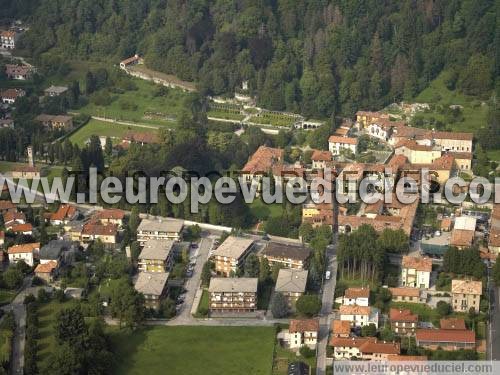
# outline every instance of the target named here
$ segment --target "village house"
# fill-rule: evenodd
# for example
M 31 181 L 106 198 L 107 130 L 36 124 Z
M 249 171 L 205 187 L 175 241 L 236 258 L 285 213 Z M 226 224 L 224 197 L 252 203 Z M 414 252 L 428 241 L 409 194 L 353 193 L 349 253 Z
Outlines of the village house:
M 418 322 L 418 315 L 412 313 L 410 309 L 406 309 L 390 308 L 389 318 L 392 330 L 398 335 L 402 335 L 413 336 L 417 328 Z
M 40 243 L 28 243 L 26 244 L 16 245 L 9 247 L 7 251 L 10 264 L 11 263 L 16 263 L 21 260 L 25 262 L 28 266 L 32 267 L 34 264 L 34 260 L 35 256 L 37 256 L 40 249 Z
M 346 137 L 342 137 L 334 135 L 330 136 L 328 141 L 329 143 L 329 150 L 332 155 L 340 155 L 343 150 L 348 150 L 354 154 L 356 154 L 358 141 L 357 138 Z
M 475 332 L 470 330 L 450 329 L 416 329 L 416 345 L 426 349 L 435 350 L 439 348 L 446 350 L 453 351 L 463 349 L 474 349 L 476 345 Z
M 247 184 L 257 184 L 257 191 L 261 192 L 261 184 L 263 175 L 273 172 L 273 168 L 283 165 L 284 159 L 284 149 L 273 148 L 265 146 L 260 146 L 249 159 L 242 169 L 242 177 Z
M 44 96 L 49 97 L 56 97 L 64 94 L 68 91 L 68 87 L 64 86 L 51 86 L 45 89 L 44 90 Z
M 322 169 L 326 168 L 327 164 L 328 163 L 332 161 L 332 156 L 330 152 L 329 151 L 315 150 L 314 150 L 311 156 L 312 168 L 315 169 Z
M 234 236 L 230 236 L 213 252 L 213 260 L 215 264 L 215 270 L 217 274 L 226 277 L 233 275 L 241 268 L 245 259 L 252 249 L 254 241 L 252 239 Z
M 125 211 L 118 209 L 104 209 L 100 211 L 99 211 L 94 214 L 94 219 L 98 221 L 102 224 L 114 224 L 119 226 L 123 226 L 123 222 L 125 215 Z
M 169 273 L 159 272 L 140 272 L 134 284 L 134 287 L 137 292 L 144 295 L 145 303 L 145 307 L 148 308 L 157 310 L 160 308 L 162 300 L 167 296 L 167 284 Z
M 143 62 L 143 60 L 139 55 L 135 54 L 135 55 L 128 58 L 120 62 L 120 67 L 121 69 L 125 69 L 131 66 L 138 64 L 142 64 Z
M 332 321 L 331 328 L 332 337 L 341 337 L 346 338 L 350 336 L 351 332 L 351 325 L 349 321 L 344 321 L 336 319 Z
M 184 224 L 184 220 L 171 219 L 167 219 L 163 218 L 158 220 L 144 219 L 142 220 L 137 229 L 137 239 L 141 247 L 148 239 L 172 240 L 176 241 L 180 240 L 181 234 Z
M 287 299 L 289 306 L 293 308 L 298 298 L 304 294 L 306 289 L 308 270 L 290 269 L 280 269 L 278 275 L 275 287 L 275 291 L 283 294 Z
M 419 288 L 401 287 L 395 288 L 388 288 L 392 295 L 392 301 L 397 302 L 423 303 L 426 302 L 422 292 Z
M 400 344 L 393 342 L 381 342 L 373 337 L 353 338 L 331 337 L 330 344 L 334 350 L 333 352 L 335 360 L 363 360 L 382 361 L 387 360 L 390 355 L 400 355 Z
M 31 165 L 25 164 L 27 165 L 17 165 L 12 169 L 11 174 L 12 178 L 17 179 L 23 178 L 26 179 L 39 179 L 41 175 L 40 172 L 40 168 Z
M 24 213 L 15 211 L 11 210 L 13 211 L 8 211 L 3 214 L 3 220 L 4 226 L 10 226 L 13 224 L 22 224 L 26 223 L 26 217 Z
M 174 244 L 174 240 L 165 240 L 151 239 L 146 241 L 138 258 L 138 267 L 140 271 L 147 272 L 165 272 L 170 269 L 172 261 L 172 249 Z
M 0 33 L 0 48 L 4 49 L 8 49 L 10 50 L 15 48 L 16 46 L 16 42 L 19 36 L 19 35 L 16 31 L 8 30 L 1 30 Z
M 81 240 L 87 243 L 99 239 L 104 244 L 108 247 L 113 247 L 117 242 L 118 229 L 116 225 L 112 224 L 103 225 L 99 223 L 94 221 L 89 222 L 84 224 L 81 233 Z
M 456 165 L 460 171 L 465 172 L 472 173 L 471 168 L 472 170 L 472 160 L 473 158 L 472 153 L 464 152 L 449 152 L 450 155 L 454 157 Z
M 54 279 L 55 275 L 57 271 L 58 263 L 55 261 L 50 261 L 48 262 L 43 264 L 41 263 L 37 265 L 34 271 L 36 277 L 43 280 L 47 283 L 51 283 Z
M 32 70 L 30 66 L 24 65 L 6 64 L 5 67 L 5 73 L 8 79 L 21 80 L 26 80 L 30 79 L 32 75 Z
M 358 288 L 350 287 L 352 288 L 347 288 L 344 294 L 342 302 L 343 305 L 348 305 L 369 306 L 370 289 L 364 287 Z
M 311 349 L 315 349 L 318 341 L 319 323 L 318 319 L 291 319 L 289 326 L 289 345 L 291 349 L 298 349 L 303 346 L 307 346 Z
M 498 256 L 500 253 L 500 229 L 498 228 L 491 228 L 490 231 L 488 239 L 488 246 L 489 252 Z
M 24 90 L 20 89 L 13 88 L 9 88 L 0 92 L 0 98 L 3 104 L 14 104 L 18 98 L 23 97 L 27 94 Z
M 451 329 L 458 330 L 466 330 L 466 327 L 464 319 L 458 318 L 444 318 L 440 319 L 440 328 L 442 329 L 446 329 L 453 330 Z
M 380 122 L 382 120 L 389 120 L 389 115 L 384 113 L 377 112 L 363 111 L 360 111 L 356 112 L 356 124 L 360 127 L 358 128 L 362 129 L 366 128 L 369 124 L 376 122 Z
M 303 269 L 307 262 L 311 254 L 311 250 L 305 246 L 284 244 L 282 243 L 270 242 L 261 253 L 260 256 L 267 259 L 270 266 L 279 265 L 286 268 L 299 269 Z
M 378 329 L 379 317 L 379 310 L 373 307 L 368 306 L 346 305 L 341 305 L 339 310 L 340 314 L 340 320 L 345 321 L 351 322 L 351 325 L 357 327 L 362 327 L 367 325 L 374 324 Z
M 216 277 L 210 279 L 209 292 L 209 308 L 211 312 L 254 312 L 257 308 L 257 296 L 258 278 L 226 278 Z
M 423 258 L 407 256 L 403 256 L 402 260 L 401 271 L 401 282 L 403 287 L 414 287 L 428 289 L 430 285 L 430 275 L 432 271 L 432 259 L 424 257 Z
M 476 218 L 469 216 L 460 216 L 455 218 L 454 225 L 453 229 L 451 233 L 450 245 L 461 249 L 467 248 L 472 246 L 474 239 L 477 220 Z
M 451 292 L 452 296 L 452 307 L 454 311 L 459 312 L 468 312 L 472 308 L 477 313 L 479 312 L 480 304 L 480 298 L 482 294 L 482 281 L 462 280 L 453 279 L 452 282 Z
M 367 134 L 373 137 L 381 140 L 385 142 L 389 141 L 392 134 L 394 128 L 405 126 L 405 122 L 395 121 L 391 121 L 387 119 L 381 119 L 374 122 L 370 123 L 366 129 Z
M 0 214 L 3 214 L 9 211 L 16 211 L 17 209 L 17 207 L 12 201 L 8 200 L 0 200 Z
M 78 211 L 75 206 L 67 204 L 61 204 L 56 212 L 50 214 L 49 221 L 51 225 L 60 225 L 67 224 L 78 216 Z
M 32 224 L 28 223 L 20 224 L 22 223 L 14 223 L 7 226 L 6 224 L 6 230 L 16 234 L 31 235 L 33 234 L 33 229 Z
M 412 164 L 431 164 L 437 159 L 441 156 L 441 151 L 440 147 L 436 146 L 432 146 L 424 145 L 420 144 L 413 140 L 404 140 L 395 145 L 395 155 L 404 155 L 408 160 Z
M 35 117 L 35 121 L 39 122 L 45 127 L 49 129 L 71 129 L 73 126 L 73 117 L 66 115 L 55 115 L 41 114 Z

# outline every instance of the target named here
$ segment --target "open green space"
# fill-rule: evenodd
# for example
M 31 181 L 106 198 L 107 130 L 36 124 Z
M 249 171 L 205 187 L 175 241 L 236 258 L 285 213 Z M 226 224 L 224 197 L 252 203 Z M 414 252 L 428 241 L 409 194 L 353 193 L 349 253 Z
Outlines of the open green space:
M 210 109 L 207 113 L 207 117 L 212 117 L 225 119 L 241 121 L 245 116 L 241 114 L 238 110 L 227 110 L 215 108 L 214 109 Z
M 197 318 L 203 318 L 207 316 L 209 308 L 209 293 L 207 289 L 203 289 L 202 295 L 200 301 L 198 305 L 197 312 L 193 315 Z
M 12 342 L 13 332 L 9 329 L 3 327 L 1 328 L 0 329 L 0 365 L 9 362 L 12 348 Z
M 102 94 L 103 90 L 93 94 L 88 104 L 78 110 L 78 112 L 94 116 L 104 117 L 112 119 L 170 127 L 175 127 L 175 121 L 182 111 L 183 106 L 182 101 L 188 94 L 179 89 L 173 89 L 162 87 L 151 82 L 129 77 L 131 81 L 137 89 L 133 90 L 110 92 L 109 95 L 111 102 L 105 105 L 95 104 L 100 102 L 94 98 Z
M 276 126 L 283 127 L 288 127 L 295 123 L 296 118 L 284 114 L 280 114 L 264 112 L 259 115 L 253 116 L 248 120 L 251 122 L 266 125 Z
M 249 204 L 251 213 L 256 218 L 261 221 L 266 220 L 272 217 L 281 217 L 284 209 L 281 204 L 267 204 L 260 199 L 256 199 L 251 203 Z
M 296 352 L 286 348 L 282 348 L 279 344 L 276 344 L 275 351 L 275 355 L 272 375 L 288 375 L 288 364 L 292 362 L 299 361 L 306 363 L 310 366 L 311 374 L 316 373 L 315 369 L 316 365 L 316 357 L 306 358 L 301 355 L 297 356 Z
M 16 291 L 1 289 L 0 292 L 0 306 L 7 304 L 8 304 L 13 300 L 17 293 Z
M 154 374 L 167 373 L 189 375 L 250 374 L 254 375 L 265 374 L 270 374 L 272 370 L 272 361 L 275 338 L 275 327 L 195 327 L 191 326 L 167 327 L 156 326 L 137 330 L 133 332 L 126 330 L 111 330 L 111 336 L 112 346 L 115 351 L 116 363 L 115 374 Z
M 139 133 L 149 133 L 157 131 L 149 128 L 107 122 L 91 119 L 89 122 L 69 137 L 71 142 L 79 145 L 80 146 L 84 145 L 87 140 L 93 135 L 103 136 L 115 138 L 122 138 L 127 132 L 131 131 Z
M 424 90 L 415 98 L 416 102 L 428 103 L 435 106 L 434 110 L 417 113 L 425 120 L 429 120 L 433 118 L 437 121 L 441 121 L 453 131 L 475 132 L 480 128 L 486 125 L 488 109 L 487 103 L 475 98 L 468 97 L 457 90 L 449 90 L 446 86 L 445 82 L 448 74 L 446 71 L 442 73 Z M 447 121 L 444 114 L 440 113 L 437 109 L 438 106 L 447 107 L 451 105 L 458 105 L 462 106 L 463 121 L 451 122 Z

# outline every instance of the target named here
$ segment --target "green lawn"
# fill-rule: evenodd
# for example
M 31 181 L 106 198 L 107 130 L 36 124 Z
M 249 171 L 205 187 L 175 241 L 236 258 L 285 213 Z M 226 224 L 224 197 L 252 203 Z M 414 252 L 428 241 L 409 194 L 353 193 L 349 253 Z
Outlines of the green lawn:
M 0 292 L 0 306 L 7 304 L 9 304 L 14 298 L 16 296 L 17 292 L 9 290 L 1 289 Z
M 4 328 L 0 328 L 0 366 L 4 363 L 8 363 L 10 360 L 10 356 L 12 348 L 12 342 L 13 332 L 9 329 Z
M 421 115 L 426 119 L 433 117 L 437 120 L 441 120 L 454 131 L 475 132 L 486 124 L 488 109 L 488 105 L 482 105 L 481 100 L 469 97 L 461 93 L 457 90 L 451 91 L 445 86 L 445 80 L 448 73 L 443 72 L 424 90 L 415 98 L 415 102 L 422 102 L 444 106 L 455 105 L 459 105 L 463 106 L 463 113 L 464 121 L 453 123 L 446 123 L 442 114 L 436 111 L 432 111 L 425 113 L 420 112 L 419 115 Z
M 131 82 L 137 87 L 137 90 L 124 91 L 123 93 L 109 93 L 113 101 L 108 105 L 104 106 L 94 104 L 91 97 L 90 103 L 78 110 L 78 112 L 90 115 L 110 118 L 115 119 L 161 126 L 174 127 L 179 116 L 183 108 L 183 100 L 189 95 L 179 89 L 166 89 L 166 95 L 162 96 L 154 96 L 161 86 L 139 79 L 130 77 Z
M 288 364 L 297 361 L 301 361 L 306 363 L 310 366 L 311 370 L 311 374 L 315 374 L 316 362 L 316 357 L 309 358 L 305 358 L 301 355 L 297 356 L 295 352 L 279 346 L 279 344 L 276 344 L 276 349 L 273 370 L 272 375 L 288 375 Z
M 275 338 L 275 329 L 271 327 L 194 327 L 190 326 L 176 327 L 161 327 L 157 326 L 133 331 L 113 329 L 111 335 L 112 344 L 115 351 L 116 365 L 115 374 L 156 374 L 165 373 L 189 375 L 249 374 L 256 375 L 269 375 L 272 370 L 272 360 Z
M 226 119 L 242 121 L 245 116 L 239 113 L 239 111 L 235 110 L 212 109 L 211 109 L 207 112 L 207 117 L 212 117 Z
M 150 133 L 156 131 L 153 129 L 146 128 L 106 122 L 97 120 L 91 119 L 88 123 L 73 134 L 69 138 L 71 142 L 82 146 L 90 137 L 92 135 L 116 137 L 116 141 L 130 131 L 141 133 Z
M 209 293 L 207 289 L 204 289 L 198 306 L 196 314 L 194 316 L 197 318 L 203 318 L 207 316 L 206 314 L 202 314 L 202 310 L 206 311 L 208 314 L 209 304 Z

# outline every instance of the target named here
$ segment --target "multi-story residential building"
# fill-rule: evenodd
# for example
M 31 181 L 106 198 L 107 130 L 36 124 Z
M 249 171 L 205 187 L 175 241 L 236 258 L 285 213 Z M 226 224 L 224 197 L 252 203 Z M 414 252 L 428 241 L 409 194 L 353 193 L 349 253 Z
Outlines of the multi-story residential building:
M 294 307 L 295 303 L 299 297 L 305 293 L 307 281 L 308 272 L 307 270 L 291 269 L 280 269 L 278 275 L 275 287 L 275 291 L 283 294 L 287 299 L 290 307 Z
M 211 312 L 251 312 L 257 310 L 257 296 L 258 278 L 222 278 L 213 278 L 210 280 L 209 291 L 209 308 Z
M 97 212 L 94 216 L 95 219 L 99 221 L 103 224 L 114 224 L 120 226 L 124 225 L 123 224 L 123 220 L 125 216 L 125 211 L 118 209 L 104 209 L 102 210 Z
M 465 172 L 471 172 L 471 170 L 473 154 L 469 152 L 450 152 L 449 154 L 453 156 L 455 160 L 455 162 L 459 170 Z
M 332 337 L 330 343 L 333 348 L 334 358 L 336 360 L 372 360 L 383 361 L 388 359 L 392 355 L 400 355 L 400 344 L 393 342 L 379 342 L 376 338 L 372 337 L 354 338 Z
M 369 288 L 362 287 L 360 288 L 349 288 L 345 291 L 342 303 L 344 305 L 348 305 L 369 306 L 369 302 L 370 290 Z
M 16 245 L 9 247 L 7 252 L 10 263 L 16 263 L 21 260 L 31 267 L 34 265 L 34 259 L 38 254 L 40 250 L 40 243 L 28 243 L 26 244 Z
M 167 294 L 167 284 L 169 273 L 159 272 L 140 272 L 138 275 L 134 285 L 136 291 L 143 294 L 145 299 L 145 307 L 155 309 L 159 309 L 163 299 Z
M 49 129 L 71 129 L 73 126 L 73 117 L 68 115 L 59 115 L 40 114 L 34 119 L 38 122 L 44 126 Z
M 254 242 L 252 239 L 233 236 L 229 236 L 214 252 L 213 257 L 216 274 L 228 277 L 236 273 L 240 267 L 242 267 L 244 261 L 247 255 L 251 252 Z
M 150 239 L 145 242 L 141 252 L 138 257 L 138 267 L 140 271 L 147 272 L 165 272 L 171 268 L 172 248 L 174 244 L 174 240 L 166 240 Z
M 395 121 L 391 121 L 387 119 L 380 119 L 368 125 L 366 129 L 368 135 L 377 138 L 386 142 L 390 139 L 394 128 L 405 126 L 405 122 Z
M 307 346 L 311 349 L 315 349 L 317 344 L 319 328 L 319 321 L 316 319 L 291 319 L 289 327 L 289 344 L 291 349 L 299 348 L 303 346 Z
M 419 288 L 401 287 L 396 288 L 389 288 L 392 295 L 392 300 L 395 302 L 402 302 L 421 303 L 425 302 L 425 298 L 424 298 L 420 289 Z
M 261 176 L 270 172 L 272 172 L 273 168 L 283 164 L 284 160 L 284 149 L 273 148 L 265 146 L 260 146 L 250 158 L 242 169 L 242 171 L 244 178 L 247 183 L 251 183 L 255 178 L 260 185 Z
M 454 311 L 461 312 L 468 312 L 472 307 L 477 314 L 479 312 L 480 304 L 480 298 L 482 294 L 482 281 L 463 280 L 459 280 L 455 279 L 452 282 L 451 292 L 452 294 L 452 307 Z
M 476 345 L 475 332 L 470 330 L 448 329 L 416 329 L 416 345 L 431 350 L 435 350 L 439 348 L 446 350 L 453 351 L 463 349 L 474 349 Z
M 346 305 L 341 305 L 339 311 L 340 309 L 340 320 L 345 321 L 351 322 L 351 325 L 357 327 L 362 327 L 367 325 L 374 324 L 378 329 L 379 317 L 379 310 L 375 308 L 368 306 Z
M 16 42 L 18 38 L 18 33 L 14 31 L 8 30 L 1 30 L 0 33 L 0 48 L 5 49 L 14 49 L 16 45 Z
M 389 316 L 391 327 L 394 332 L 399 335 L 406 335 L 413 336 L 417 328 L 418 322 L 418 315 L 413 313 L 408 309 L 403 309 L 391 308 L 390 311 Z
M 142 247 L 146 241 L 150 239 L 168 240 L 172 240 L 176 241 L 180 240 L 181 234 L 184 224 L 184 220 L 171 219 L 167 219 L 163 218 L 158 220 L 143 219 L 139 225 L 137 231 L 137 240 Z
M 303 269 L 307 261 L 311 254 L 311 250 L 305 246 L 301 246 L 270 242 L 262 252 L 260 255 L 268 260 L 270 266 L 279 265 L 286 268 L 299 269 Z
M 402 286 L 407 287 L 415 287 L 428 289 L 430 282 L 430 275 L 432 271 L 432 259 L 424 257 L 419 257 L 403 256 L 401 270 L 401 276 Z
M 358 139 L 356 138 L 336 136 L 335 135 L 330 136 L 328 141 L 329 143 L 329 150 L 332 155 L 338 155 L 344 150 L 348 150 L 354 154 L 356 154 L 357 149 Z

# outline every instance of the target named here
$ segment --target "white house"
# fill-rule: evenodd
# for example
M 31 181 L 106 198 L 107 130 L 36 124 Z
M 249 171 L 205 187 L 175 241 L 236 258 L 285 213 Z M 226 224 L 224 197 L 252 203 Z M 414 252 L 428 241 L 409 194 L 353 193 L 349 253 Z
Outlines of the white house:
M 301 319 L 299 320 L 291 320 L 289 327 L 289 335 L 287 340 L 291 349 L 297 349 L 303 346 L 307 346 L 312 349 L 316 348 L 318 336 L 319 328 L 319 321 L 316 319 Z
M 362 327 L 367 325 L 374 324 L 378 329 L 379 314 L 379 310 L 375 308 L 369 306 L 347 305 L 341 305 L 340 308 L 340 320 L 345 321 L 350 321 L 352 326 L 358 327 Z
M 370 292 L 369 288 L 360 287 L 362 288 L 350 288 L 346 289 L 343 299 L 342 304 L 345 305 L 356 305 L 365 307 L 369 306 L 369 296 Z
M 410 287 L 423 288 L 428 289 L 430 285 L 430 275 L 432 271 L 432 259 L 425 257 L 419 257 L 403 256 L 401 270 L 401 283 L 403 287 Z
M 16 42 L 18 38 L 18 34 L 14 31 L 7 30 L 3 30 L 1 31 L 0 32 L 0 48 L 5 49 L 14 49 L 15 47 Z
M 339 155 L 342 150 L 350 150 L 354 154 L 356 153 L 358 141 L 357 138 L 345 137 L 335 135 L 331 135 L 329 139 L 329 151 L 334 155 Z
M 34 259 L 35 253 L 38 253 L 40 249 L 40 243 L 28 243 L 26 244 L 16 245 L 9 247 L 8 251 L 9 263 L 16 263 L 21 260 L 31 267 L 34 265 Z

